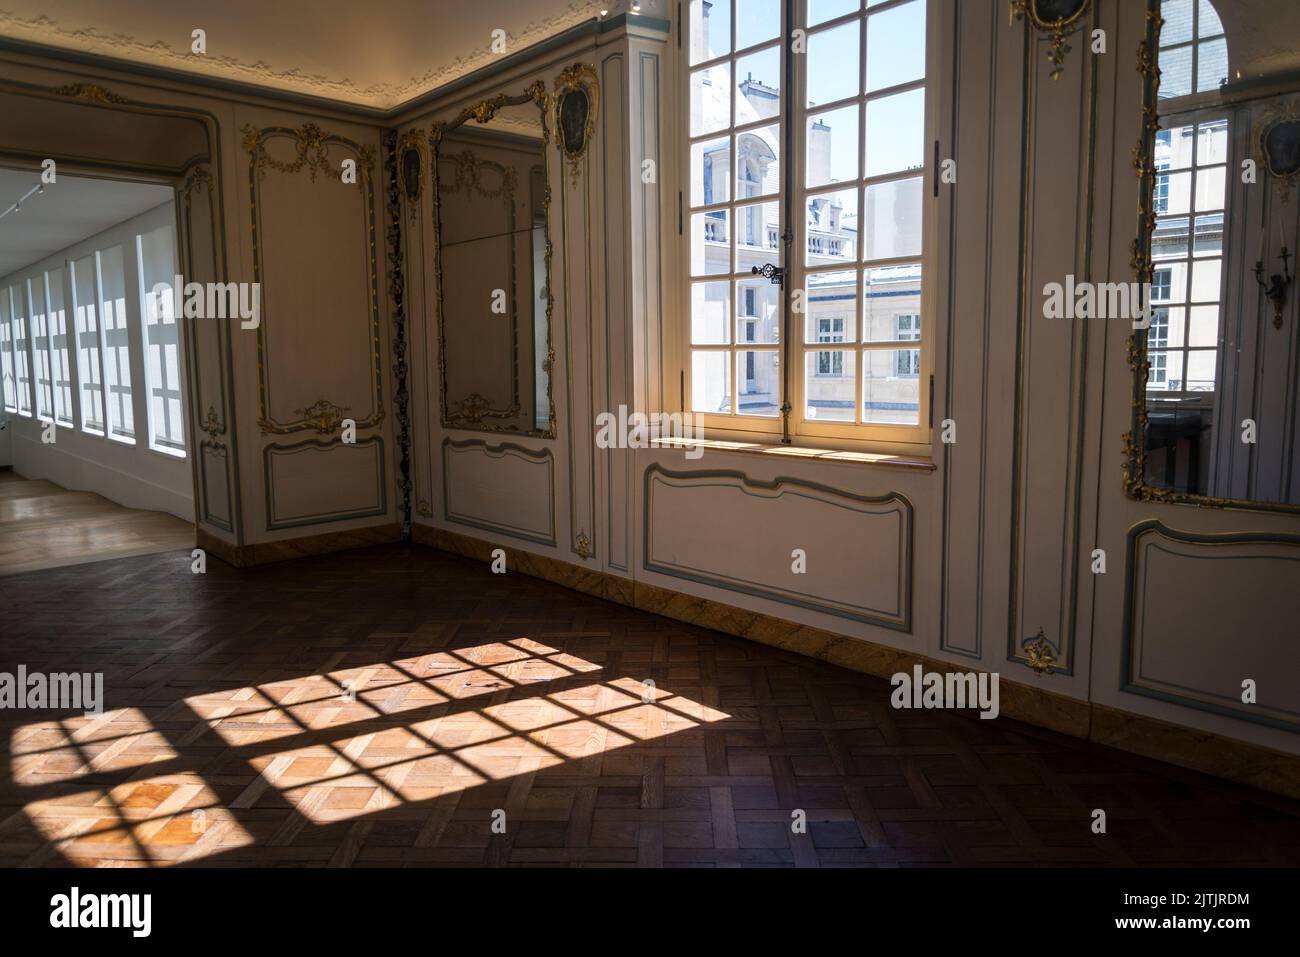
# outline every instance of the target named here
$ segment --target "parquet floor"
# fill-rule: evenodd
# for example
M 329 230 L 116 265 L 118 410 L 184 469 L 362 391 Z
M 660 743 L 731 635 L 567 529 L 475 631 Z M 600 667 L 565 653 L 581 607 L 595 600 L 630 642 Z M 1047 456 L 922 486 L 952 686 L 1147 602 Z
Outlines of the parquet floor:
M 155 553 L 193 546 L 195 535 L 193 525 L 164 512 L 128 509 L 92 492 L 71 491 L 46 480 L 30 480 L 10 470 L 0 470 L 0 575 L 4 575 L 125 556 Z
M 470 865 L 811 866 L 1300 864 L 1300 805 L 1018 725 L 947 712 L 890 710 L 887 682 L 590 598 L 519 575 L 495 576 L 477 563 L 421 547 L 385 546 L 242 571 L 211 561 L 204 577 L 190 574 L 188 552 L 129 558 L 0 579 L 0 671 L 103 671 L 106 709 L 100 717 L 68 712 L 0 710 L 0 866 L 332 865 Z M 1107 811 L 1108 834 L 1091 833 L 1092 809 Z M 806 814 L 807 829 L 791 827 L 797 811 Z

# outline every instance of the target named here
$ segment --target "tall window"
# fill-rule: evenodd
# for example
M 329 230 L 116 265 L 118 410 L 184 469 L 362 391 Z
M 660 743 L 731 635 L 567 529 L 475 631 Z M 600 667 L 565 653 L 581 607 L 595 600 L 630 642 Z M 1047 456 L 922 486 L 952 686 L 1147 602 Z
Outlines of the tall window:
M 100 333 L 97 317 L 97 302 L 95 260 L 93 254 L 71 262 L 77 345 L 77 366 L 81 392 L 82 430 L 94 434 L 103 434 L 105 429 L 100 340 Z
M 48 328 L 43 273 L 24 281 L 30 310 L 30 330 L 35 378 L 35 401 L 37 416 L 46 420 L 54 420 L 54 409 Z
M 53 403 L 54 417 L 59 424 L 71 427 L 73 423 L 72 389 L 67 318 L 64 300 L 64 269 L 58 268 L 42 274 L 48 309 L 47 323 L 49 331 L 50 359 L 53 387 Z
M 690 0 L 687 45 L 688 152 L 683 233 L 690 280 L 682 359 L 687 410 L 705 413 L 709 428 L 779 435 L 786 403 L 791 436 L 914 443 L 925 441 L 927 391 L 920 386 L 924 354 L 922 249 L 928 128 L 927 65 L 929 38 L 927 0 Z M 785 271 L 778 284 L 752 274 L 767 264 Z M 783 342 L 787 303 L 793 341 Z M 779 38 L 800 36 L 799 50 Z M 910 317 L 904 330 L 895 321 L 900 314 Z
M 134 441 L 135 430 L 132 400 L 128 323 L 125 294 L 126 284 L 122 247 L 114 246 L 96 253 L 100 283 L 98 298 L 102 323 L 102 343 L 107 391 L 106 401 L 110 436 L 126 441 Z
M 1224 28 L 1210 0 L 1162 0 L 1161 13 L 1164 24 L 1161 29 L 1159 49 L 1160 82 L 1159 95 L 1160 99 L 1171 99 L 1214 91 L 1228 79 L 1228 53 Z
M 29 327 L 26 301 L 22 284 L 11 285 L 8 291 L 12 321 L 15 365 L 17 386 L 17 410 L 20 415 L 30 416 L 32 412 Z
M 1223 26 L 1210 0 L 1162 0 L 1159 48 L 1161 129 L 1156 134 L 1154 158 L 1158 173 L 1155 184 L 1154 210 L 1157 216 L 1151 242 L 1153 322 L 1147 336 L 1150 365 L 1148 392 L 1159 396 L 1156 405 L 1204 405 L 1205 394 L 1215 392 L 1223 295 L 1224 249 L 1230 135 L 1228 118 L 1214 108 L 1204 109 L 1201 94 L 1212 93 L 1228 78 L 1228 53 Z
M 1214 392 L 1221 309 L 1228 140 L 1228 122 L 1224 117 L 1158 131 L 1155 154 L 1169 172 L 1169 199 L 1166 214 L 1158 216 L 1152 242 L 1153 275 L 1151 300 L 1161 319 L 1160 336 L 1148 335 L 1149 354 L 1153 361 L 1149 387 L 1174 394 Z
M 175 267 L 173 233 L 170 225 L 136 236 L 137 256 L 144 327 L 145 362 L 148 381 L 148 406 L 151 446 L 159 450 L 179 453 L 184 451 L 179 373 L 179 341 L 173 294 Z
M 5 411 L 17 411 L 17 388 L 13 352 L 13 327 L 8 288 L 0 287 L 0 373 L 3 379 L 3 404 Z

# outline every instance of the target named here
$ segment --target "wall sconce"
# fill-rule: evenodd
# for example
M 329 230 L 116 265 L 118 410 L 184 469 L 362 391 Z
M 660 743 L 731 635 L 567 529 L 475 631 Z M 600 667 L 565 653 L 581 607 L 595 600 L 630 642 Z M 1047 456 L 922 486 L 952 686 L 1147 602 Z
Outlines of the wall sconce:
M 1293 282 L 1293 277 L 1289 270 L 1290 254 L 1284 242 L 1281 250 L 1282 272 L 1271 275 L 1267 284 L 1264 280 L 1264 262 L 1262 256 L 1255 266 L 1255 277 L 1267 300 L 1274 306 L 1274 327 L 1281 330 L 1283 323 L 1283 313 L 1287 298 L 1287 292 Z

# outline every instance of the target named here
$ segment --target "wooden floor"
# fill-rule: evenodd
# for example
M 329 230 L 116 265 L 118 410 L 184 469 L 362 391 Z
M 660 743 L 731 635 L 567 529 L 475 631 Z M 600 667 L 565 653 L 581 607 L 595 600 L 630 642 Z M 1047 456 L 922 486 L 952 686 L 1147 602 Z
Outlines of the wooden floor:
M 185 553 L 121 559 L 0 580 L 0 671 L 103 671 L 107 709 L 102 715 L 0 710 L 0 865 L 597 865 L 686 866 L 1171 865 L 1300 863 L 1300 805 L 1016 724 L 948 712 L 891 710 L 887 682 L 601 601 L 418 546 L 385 546 L 243 571 L 211 560 L 206 576 L 191 575 Z M 1107 834 L 1090 831 L 1095 808 L 1107 813 Z M 791 828 L 797 811 L 806 814 L 806 831 Z
M 164 512 L 128 509 L 91 492 L 70 491 L 46 480 L 29 480 L 10 470 L 0 470 L 0 576 L 61 566 L 102 561 L 109 558 L 148 554 L 193 547 L 195 536 L 193 525 Z

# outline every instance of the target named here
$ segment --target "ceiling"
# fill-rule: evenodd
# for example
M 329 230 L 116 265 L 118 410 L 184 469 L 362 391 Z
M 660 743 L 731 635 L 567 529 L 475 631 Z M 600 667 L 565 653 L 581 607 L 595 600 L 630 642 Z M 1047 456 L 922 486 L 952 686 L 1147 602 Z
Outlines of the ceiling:
M 218 4 L 188 0 L 134 0 L 128 5 L 92 0 L 0 0 L 0 36 L 135 62 L 387 110 L 490 63 L 502 55 L 491 50 L 493 30 L 505 30 L 508 55 L 608 10 L 610 14 L 627 11 L 628 0 L 383 0 L 381 4 L 323 0 L 309 5 L 261 0 L 223 0 Z M 191 53 L 193 29 L 206 31 L 206 56 Z M 644 0 L 642 13 L 663 16 L 669 0 Z
M 56 183 L 46 186 L 45 192 L 31 196 L 19 210 L 0 219 L 0 277 L 4 277 L 122 222 L 171 200 L 174 194 L 170 187 L 127 182 L 75 177 L 59 174 Z M 39 172 L 0 168 L 0 213 L 40 182 Z

